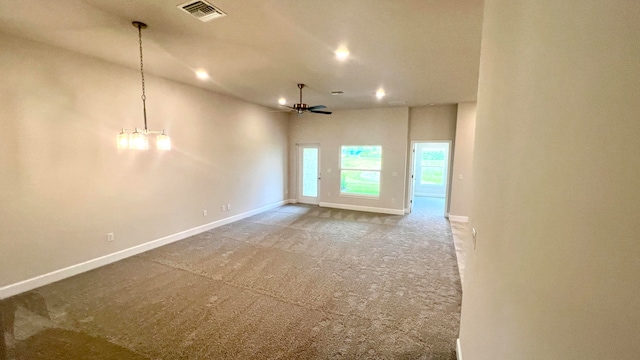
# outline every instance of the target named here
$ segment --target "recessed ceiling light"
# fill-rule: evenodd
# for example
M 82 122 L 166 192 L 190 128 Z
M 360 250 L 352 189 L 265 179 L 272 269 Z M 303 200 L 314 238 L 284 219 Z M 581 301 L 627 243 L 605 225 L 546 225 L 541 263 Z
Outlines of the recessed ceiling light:
M 278 101 L 279 104 L 281 105 L 285 105 L 286 103 L 286 99 L 284 98 L 280 98 Z
M 209 79 L 209 75 L 206 71 L 202 70 L 198 70 L 195 72 L 197 77 L 202 80 L 206 80 Z
M 345 92 L 340 90 L 338 91 L 333 91 L 329 94 L 334 95 L 343 95 L 344 93 Z
M 346 60 L 349 56 L 350 53 L 349 50 L 344 47 L 339 47 L 335 52 L 336 58 L 341 61 L 342 61 Z
M 386 95 L 384 90 L 382 89 L 378 89 L 376 93 L 376 97 L 379 99 L 381 99 Z

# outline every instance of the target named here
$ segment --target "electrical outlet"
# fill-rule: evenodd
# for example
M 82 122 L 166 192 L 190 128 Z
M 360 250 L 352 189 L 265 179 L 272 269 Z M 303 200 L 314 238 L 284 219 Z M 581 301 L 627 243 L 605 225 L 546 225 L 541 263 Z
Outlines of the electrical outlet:
M 476 247 L 477 235 L 477 230 L 474 228 L 472 228 L 472 236 L 473 248 L 475 251 Z
M 115 240 L 115 236 L 114 233 L 108 233 L 107 236 L 107 241 L 109 241 L 110 242 Z
M 231 209 L 231 205 L 229 204 L 227 204 L 227 210 L 230 210 Z
M 221 206 L 221 210 L 222 212 L 226 211 L 226 206 L 224 205 Z
M 208 214 L 207 210 L 206 209 L 202 211 L 203 216 L 207 216 Z

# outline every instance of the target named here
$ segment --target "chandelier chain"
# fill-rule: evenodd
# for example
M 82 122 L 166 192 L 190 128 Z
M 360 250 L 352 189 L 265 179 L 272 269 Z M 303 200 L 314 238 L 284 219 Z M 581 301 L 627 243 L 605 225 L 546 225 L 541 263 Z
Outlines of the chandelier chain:
M 144 123 L 145 127 L 145 131 L 148 131 L 147 126 L 146 105 L 145 82 L 144 74 L 143 57 L 142 34 L 141 36 L 142 28 L 141 24 L 138 24 L 139 38 L 140 61 L 141 80 L 142 86 L 142 94 L 141 98 L 143 102 Z

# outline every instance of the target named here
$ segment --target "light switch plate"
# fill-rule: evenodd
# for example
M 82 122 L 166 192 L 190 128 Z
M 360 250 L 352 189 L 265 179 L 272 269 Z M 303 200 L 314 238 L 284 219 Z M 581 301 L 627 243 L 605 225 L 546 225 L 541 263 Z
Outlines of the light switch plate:
M 472 233 L 473 248 L 475 251 L 476 247 L 477 235 L 477 230 L 474 228 L 473 227 L 471 231 Z

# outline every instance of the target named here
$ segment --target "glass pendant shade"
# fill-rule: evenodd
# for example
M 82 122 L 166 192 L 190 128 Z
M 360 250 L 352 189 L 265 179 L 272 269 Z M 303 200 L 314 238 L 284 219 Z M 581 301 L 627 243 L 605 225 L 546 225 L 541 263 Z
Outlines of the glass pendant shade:
M 129 139 L 130 135 L 128 134 L 123 130 L 117 137 L 117 148 L 120 149 L 129 149 Z
M 158 151 L 159 150 L 171 150 L 171 141 L 169 136 L 165 134 L 163 129 L 161 134 L 157 136 L 156 141 Z
M 140 150 L 148 150 L 149 148 L 148 140 L 147 136 L 144 133 L 136 131 L 130 135 L 130 139 L 129 140 L 131 149 Z

